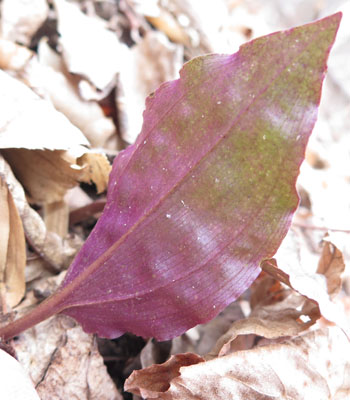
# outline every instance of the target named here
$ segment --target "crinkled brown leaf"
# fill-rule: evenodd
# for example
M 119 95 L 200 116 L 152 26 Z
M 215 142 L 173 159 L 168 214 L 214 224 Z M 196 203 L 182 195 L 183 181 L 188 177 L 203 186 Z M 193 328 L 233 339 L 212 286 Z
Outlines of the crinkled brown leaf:
M 134 372 L 126 382 L 125 389 L 137 394 L 145 394 L 146 399 L 179 400 L 224 400 L 231 399 L 244 400 L 248 399 L 261 400 L 292 400 L 318 399 L 346 400 L 350 395 L 350 364 L 348 354 L 350 354 L 350 343 L 342 331 L 335 327 L 328 329 L 313 331 L 280 344 L 276 344 L 259 347 L 251 350 L 241 351 L 205 362 L 183 367 L 178 369 L 179 376 L 172 379 L 166 380 L 166 364 L 152 366 L 144 370 Z M 162 371 L 160 378 L 156 381 L 158 371 Z
M 350 335 L 350 326 L 341 308 L 331 301 L 332 293 L 328 293 L 328 281 L 327 276 L 316 273 L 317 265 L 312 265 L 308 259 L 303 257 L 302 254 L 299 239 L 295 231 L 290 230 L 276 254 L 274 259 L 263 261 L 262 266 L 263 270 L 309 299 L 317 302 L 322 316 L 328 320 L 336 323 L 344 329 Z M 337 251 L 333 263 L 334 275 L 331 273 L 332 269 L 332 263 L 329 258 L 325 262 L 330 266 L 327 270 L 327 275 L 333 277 L 333 284 L 335 275 L 339 286 L 339 265 L 343 263 L 339 250 Z M 336 247 L 332 245 L 335 252 Z M 332 291 L 336 290 L 333 286 Z M 321 259 L 325 257 L 324 254 Z

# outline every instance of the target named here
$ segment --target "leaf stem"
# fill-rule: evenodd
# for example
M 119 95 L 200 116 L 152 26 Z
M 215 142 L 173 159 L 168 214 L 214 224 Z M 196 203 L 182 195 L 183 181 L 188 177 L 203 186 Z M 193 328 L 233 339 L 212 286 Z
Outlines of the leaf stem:
M 37 324 L 54 315 L 62 311 L 59 306 L 59 305 L 62 300 L 61 292 L 59 291 L 54 294 L 35 307 L 33 310 L 26 314 L 22 317 L 0 328 L 0 338 L 6 341 L 16 336 L 25 330 L 30 328 Z

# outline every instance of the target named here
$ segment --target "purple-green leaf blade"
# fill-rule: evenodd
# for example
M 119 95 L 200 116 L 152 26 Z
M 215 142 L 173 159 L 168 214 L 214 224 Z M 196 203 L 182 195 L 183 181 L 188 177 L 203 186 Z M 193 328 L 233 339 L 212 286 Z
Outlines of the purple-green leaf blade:
M 298 202 L 295 183 L 308 139 L 316 120 L 327 59 L 341 18 L 339 13 L 317 22 L 257 39 L 244 45 L 234 55 L 208 55 L 192 60 L 183 67 L 179 80 L 165 83 L 147 100 L 142 131 L 136 143 L 116 158 L 110 178 L 107 205 L 95 228 L 70 268 L 58 295 L 63 297 L 56 308 L 79 321 L 86 331 L 105 337 L 116 337 L 127 331 L 164 340 L 180 334 L 192 326 L 209 320 L 247 289 L 259 273 L 261 260 L 273 256 L 287 231 Z

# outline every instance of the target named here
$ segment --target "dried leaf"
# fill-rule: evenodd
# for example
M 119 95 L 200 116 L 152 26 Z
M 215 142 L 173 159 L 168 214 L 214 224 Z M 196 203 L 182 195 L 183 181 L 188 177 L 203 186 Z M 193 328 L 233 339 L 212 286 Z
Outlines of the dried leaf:
M 96 101 L 87 101 L 81 98 L 78 87 L 79 81 L 76 76 L 69 73 L 61 56 L 54 52 L 44 39 L 39 43 L 38 52 L 39 64 L 31 68 L 26 77 L 33 87 L 37 87 L 47 95 L 57 110 L 61 112 L 77 127 L 82 131 L 93 147 L 105 147 L 107 141 L 115 132 L 115 126 L 110 118 L 105 117 L 101 108 Z
M 227 356 L 189 366 L 178 368 L 179 376 L 166 380 L 167 374 L 166 363 L 161 365 L 155 365 L 140 371 L 135 371 L 125 383 L 125 389 L 137 394 L 145 394 L 147 399 L 178 400 L 198 400 L 257 399 L 261 400 L 288 399 L 298 400 L 311 399 L 346 399 L 350 394 L 350 364 L 348 358 L 350 350 L 350 343 L 342 331 L 334 327 L 329 329 L 314 331 L 287 341 L 283 343 L 259 347 L 252 350 L 240 351 Z M 163 373 L 157 380 L 158 370 Z
M 14 344 L 18 359 L 33 381 L 41 400 L 62 399 L 68 399 L 77 398 L 83 400 L 94 398 L 104 400 L 118 400 L 122 398 L 116 389 L 103 363 L 103 359 L 98 352 L 95 338 L 84 333 L 70 318 L 63 316 L 56 316 L 33 329 L 28 331 L 19 337 Z
M 79 130 L 75 127 L 60 113 L 56 111 L 50 103 L 42 99 L 26 86 L 22 83 L 1 70 L 0 73 L 0 81 L 1 89 L 0 104 L 2 111 L 0 121 L 0 148 L 20 148 L 33 149 L 66 150 L 74 148 L 80 145 L 88 145 L 89 143 Z
M 26 252 L 24 232 L 21 220 L 11 194 L 8 190 L 7 186 L 1 175 L 0 176 L 0 266 L 0 288 L 2 299 L 7 303 L 3 305 L 3 311 L 6 310 L 6 305 L 12 307 L 18 304 L 25 292 L 25 276 L 24 272 L 26 264 Z
M 331 299 L 335 297 L 339 292 L 342 284 L 341 275 L 344 271 L 345 265 L 341 251 L 326 237 L 324 240 L 322 254 L 318 264 L 317 273 L 321 274 L 325 276 L 327 281 L 327 290 L 329 295 Z
M 340 307 L 335 303 L 330 300 L 339 288 L 339 286 L 335 289 L 334 285 L 334 281 L 327 282 L 327 275 L 323 275 L 316 273 L 317 264 L 314 262 L 314 269 L 308 259 L 303 259 L 301 252 L 301 247 L 295 231 L 290 230 L 277 252 L 274 259 L 263 261 L 262 266 L 263 270 L 309 299 L 317 302 L 322 316 L 328 320 L 336 323 L 346 331 L 350 336 L 350 327 L 346 317 Z M 336 269 L 333 276 L 330 269 L 328 276 L 336 279 L 338 285 L 340 284 L 339 279 L 339 267 L 343 268 L 344 264 L 339 250 L 334 253 L 336 256 L 332 266 Z M 332 288 L 333 293 L 328 291 L 328 288 Z M 334 250 L 337 248 L 333 245 Z
M 317 305 L 299 295 L 289 292 L 289 296 L 280 302 L 270 305 L 255 308 L 248 318 L 235 321 L 232 326 L 219 340 L 207 359 L 217 355 L 220 357 L 239 350 L 247 350 L 247 347 L 242 347 L 239 336 L 253 335 L 271 339 L 276 339 L 289 336 L 296 336 L 313 325 L 320 316 Z M 255 337 L 250 343 L 253 345 Z
M 162 364 L 155 364 L 145 369 L 133 372 L 126 382 L 124 388 L 128 391 L 146 398 L 158 398 L 158 393 L 167 391 L 170 382 L 181 374 L 180 368 L 186 366 L 193 365 L 204 362 L 203 358 L 195 354 L 189 353 L 179 354 L 172 356 L 169 360 Z

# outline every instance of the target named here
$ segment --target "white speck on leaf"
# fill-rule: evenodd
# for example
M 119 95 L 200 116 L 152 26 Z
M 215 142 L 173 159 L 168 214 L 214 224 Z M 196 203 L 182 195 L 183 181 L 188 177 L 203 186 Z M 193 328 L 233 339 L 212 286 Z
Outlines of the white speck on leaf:
M 170 219 L 171 218 L 171 214 L 166 214 L 166 218 Z

